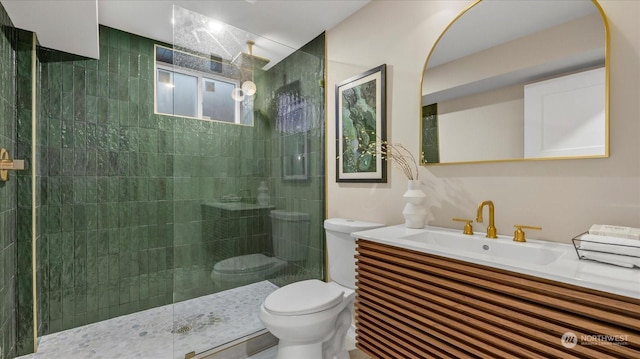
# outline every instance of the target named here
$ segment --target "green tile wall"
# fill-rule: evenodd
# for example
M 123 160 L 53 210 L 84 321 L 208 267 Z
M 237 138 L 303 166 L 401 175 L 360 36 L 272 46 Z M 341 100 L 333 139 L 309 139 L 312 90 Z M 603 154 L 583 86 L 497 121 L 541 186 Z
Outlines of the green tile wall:
M 17 202 L 17 185 L 16 174 L 12 171 L 9 182 L 0 182 L 0 358 L 13 358 L 16 354 L 16 288 L 16 224 Z M 2 30 L 0 37 L 0 147 L 6 148 L 12 156 L 16 153 L 17 147 L 16 141 L 15 108 L 16 101 L 15 78 L 15 30 L 3 6 L 0 3 L 0 23 Z
M 34 95 L 32 62 L 33 62 L 32 50 L 34 38 L 32 31 L 16 30 L 16 85 L 17 147 L 16 158 L 25 159 L 26 170 L 17 172 L 17 219 L 17 287 L 17 355 L 32 353 L 34 349 L 34 317 L 33 272 L 32 258 L 33 254 L 33 239 L 34 235 L 32 225 L 34 220 L 36 224 L 36 249 L 43 244 L 40 240 L 40 231 L 37 226 L 40 221 L 38 214 L 40 210 L 39 196 L 36 196 L 36 218 L 32 213 L 32 179 L 35 172 L 37 178 L 35 194 L 39 194 L 41 173 L 38 167 L 41 163 L 37 158 L 34 164 L 32 156 L 32 149 L 33 117 L 32 102 Z M 36 71 L 36 91 L 38 81 Z M 35 268 L 39 269 L 38 261 Z M 37 127 L 42 125 L 36 122 Z
M 172 122 L 153 114 L 153 41 L 105 27 L 100 27 L 100 60 L 86 59 L 47 49 L 39 49 L 42 82 L 41 93 L 46 128 L 42 154 L 48 162 L 43 175 L 41 191 L 44 247 L 42 291 L 44 304 L 42 310 L 44 334 L 50 333 L 166 304 L 172 303 L 173 271 L 173 154 L 166 151 L 173 146 Z

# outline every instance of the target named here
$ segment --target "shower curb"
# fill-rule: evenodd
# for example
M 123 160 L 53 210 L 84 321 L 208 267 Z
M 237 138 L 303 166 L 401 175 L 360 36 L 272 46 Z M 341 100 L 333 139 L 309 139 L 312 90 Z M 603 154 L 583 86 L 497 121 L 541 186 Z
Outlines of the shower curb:
M 208 351 L 202 352 L 190 358 L 194 359 L 243 359 L 272 347 L 278 344 L 278 339 L 265 329 L 251 335 L 246 336 Z

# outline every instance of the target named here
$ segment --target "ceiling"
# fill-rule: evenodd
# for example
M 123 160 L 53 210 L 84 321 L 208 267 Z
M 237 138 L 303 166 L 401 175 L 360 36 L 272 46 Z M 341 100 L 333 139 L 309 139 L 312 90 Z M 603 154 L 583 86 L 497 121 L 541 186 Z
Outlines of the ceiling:
M 595 5 L 590 1 L 561 0 L 547 1 L 533 0 L 501 1 L 484 1 L 475 5 L 466 12 L 451 25 L 439 41 L 429 59 L 429 66 L 434 67 L 507 42 L 549 28 L 589 15 L 599 13 Z
M 172 12 L 175 5 L 270 40 L 292 51 L 299 48 L 323 32 L 333 27 L 368 3 L 369 0 L 213 0 L 206 1 L 177 0 L 0 0 L 7 11 L 15 27 L 35 32 L 41 46 L 92 58 L 99 58 L 98 24 L 114 28 L 145 37 L 171 44 L 173 39 Z M 257 45 L 254 54 L 272 59 L 271 64 L 277 63 L 280 58 L 287 55 L 281 51 L 276 54 L 260 54 L 261 49 Z

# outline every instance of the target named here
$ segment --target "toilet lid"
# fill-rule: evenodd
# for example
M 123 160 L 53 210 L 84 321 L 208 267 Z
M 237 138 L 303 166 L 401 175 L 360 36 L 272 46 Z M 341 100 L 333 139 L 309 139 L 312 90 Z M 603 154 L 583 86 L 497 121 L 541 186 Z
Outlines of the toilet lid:
M 312 279 L 293 283 L 276 290 L 267 297 L 264 302 L 264 308 L 271 313 L 279 315 L 299 315 L 315 313 L 328 309 L 338 304 L 343 300 L 344 292 L 338 288 L 316 279 Z
M 259 253 L 257 254 L 252 254 L 239 256 L 226 259 L 219 262 L 214 265 L 214 270 L 220 273 L 245 273 L 264 270 L 273 266 L 278 260 L 273 257 L 268 257 Z

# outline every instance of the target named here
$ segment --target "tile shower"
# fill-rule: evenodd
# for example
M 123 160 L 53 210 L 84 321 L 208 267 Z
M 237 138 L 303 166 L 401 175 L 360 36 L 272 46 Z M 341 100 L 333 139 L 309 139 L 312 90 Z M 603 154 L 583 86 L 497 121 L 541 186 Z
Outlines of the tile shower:
M 213 263 L 214 241 L 208 236 L 200 205 L 217 200 L 222 196 L 248 188 L 254 201 L 260 181 L 267 181 L 274 208 L 308 213 L 311 220 L 308 259 L 272 281 L 278 285 L 303 278 L 323 278 L 324 160 L 324 38 L 323 34 L 266 72 L 258 80 L 255 126 L 242 126 L 154 114 L 154 41 L 105 27 L 100 28 L 100 60 L 87 59 L 38 47 L 33 58 L 32 33 L 14 29 L 4 9 L 0 9 L 4 35 L 0 44 L 0 63 L 3 79 L 0 91 L 3 115 L 0 121 L 0 141 L 13 153 L 28 160 L 35 148 L 35 184 L 30 171 L 11 175 L 10 181 L 0 185 L 0 325 L 2 329 L 0 357 L 11 358 L 34 351 L 34 322 L 39 337 L 180 302 L 211 296 L 216 291 L 209 276 Z M 276 97 L 285 91 L 295 91 L 295 96 L 305 100 L 309 121 L 309 178 L 304 181 L 283 181 L 281 177 L 281 132 L 277 123 Z M 265 231 L 254 221 L 240 218 L 232 222 L 234 237 Z M 36 292 L 32 288 L 32 240 L 35 244 Z M 32 60 L 37 70 L 34 83 L 31 74 Z M 252 251 L 246 243 L 242 250 Z
M 0 357 L 13 357 L 16 352 L 16 309 L 17 305 L 16 296 L 17 271 L 16 264 L 16 218 L 17 206 L 15 174 L 10 174 L 10 182 L 0 183 Z M 13 155 L 16 150 L 16 118 L 15 113 L 16 99 L 15 81 L 11 78 L 15 72 L 15 31 L 7 14 L 2 7 L 0 11 L 0 23 L 2 27 L 2 34 L 0 38 L 0 146 L 5 147 Z

